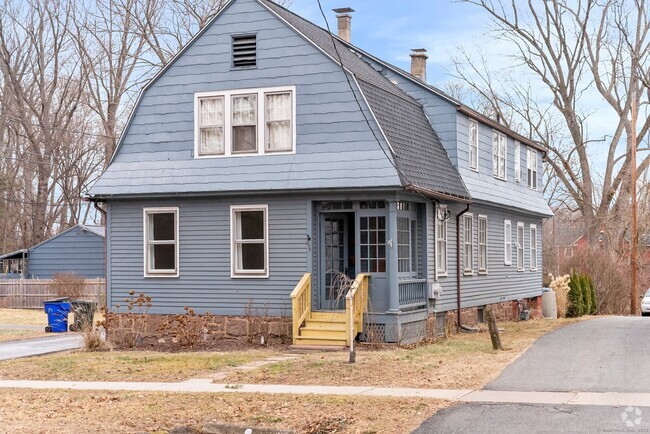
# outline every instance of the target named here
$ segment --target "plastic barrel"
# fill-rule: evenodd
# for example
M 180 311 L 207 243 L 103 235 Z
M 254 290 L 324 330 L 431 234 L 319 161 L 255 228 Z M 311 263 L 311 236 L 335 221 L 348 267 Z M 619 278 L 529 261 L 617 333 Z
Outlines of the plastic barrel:
M 45 331 L 57 333 L 67 332 L 68 328 L 68 315 L 71 310 L 71 305 L 68 301 L 56 300 L 44 302 L 44 307 L 48 317 L 48 326 Z
M 542 315 L 544 318 L 557 319 L 557 307 L 556 296 L 555 292 L 551 290 L 552 291 L 547 291 L 543 292 L 542 297 Z

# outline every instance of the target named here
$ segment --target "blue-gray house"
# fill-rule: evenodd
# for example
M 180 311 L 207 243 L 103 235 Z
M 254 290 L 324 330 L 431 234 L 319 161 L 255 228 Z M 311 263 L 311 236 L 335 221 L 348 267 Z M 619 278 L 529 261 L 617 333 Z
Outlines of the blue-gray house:
M 551 214 L 541 192 L 543 148 L 451 98 L 424 81 L 424 51 L 413 52 L 414 76 L 360 50 L 342 37 L 335 36 L 268 0 L 232 0 L 143 90 L 109 166 L 90 192 L 90 200 L 104 202 L 107 214 L 108 305 L 118 304 L 133 290 L 153 296 L 152 314 L 180 313 L 185 305 L 228 317 L 244 315 L 251 302 L 276 315 L 293 315 L 295 343 L 342 345 L 363 329 L 388 342 L 412 341 L 424 337 L 437 318 L 439 326 L 459 306 L 474 313 L 483 306 L 541 295 L 541 221 Z M 341 294 L 336 284 L 344 275 L 356 280 L 350 293 Z M 339 24 L 349 26 L 351 10 L 339 10 Z
M 38 279 L 52 279 L 56 273 L 71 273 L 88 278 L 103 278 L 105 274 L 105 253 L 104 240 L 105 234 L 104 227 L 78 224 L 28 249 L 23 249 L 0 256 L 0 275 L 8 278 L 19 277 Z

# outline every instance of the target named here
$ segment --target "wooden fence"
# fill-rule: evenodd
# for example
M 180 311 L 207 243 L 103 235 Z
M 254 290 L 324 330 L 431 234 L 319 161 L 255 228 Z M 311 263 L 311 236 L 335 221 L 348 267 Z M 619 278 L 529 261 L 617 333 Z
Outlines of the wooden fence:
M 52 280 L 13 279 L 15 280 L 0 280 L 0 307 L 15 308 L 43 308 L 43 302 L 47 300 L 69 295 L 67 294 L 57 294 Z M 80 290 L 76 291 L 75 298 L 96 302 L 102 307 L 106 300 L 106 283 L 104 279 L 96 279 L 89 279 L 85 281 L 84 286 Z

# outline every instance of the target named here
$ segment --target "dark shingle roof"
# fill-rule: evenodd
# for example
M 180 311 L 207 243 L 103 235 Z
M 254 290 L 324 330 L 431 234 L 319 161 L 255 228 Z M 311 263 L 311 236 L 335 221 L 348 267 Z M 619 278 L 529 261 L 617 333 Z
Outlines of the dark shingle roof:
M 427 118 L 421 104 L 397 87 L 356 54 L 353 46 L 344 44 L 331 36 L 329 32 L 269 0 L 259 0 L 313 43 L 337 61 L 339 56 L 343 65 L 356 77 L 362 92 L 393 150 L 396 163 L 403 184 L 468 200 L 470 195 Z

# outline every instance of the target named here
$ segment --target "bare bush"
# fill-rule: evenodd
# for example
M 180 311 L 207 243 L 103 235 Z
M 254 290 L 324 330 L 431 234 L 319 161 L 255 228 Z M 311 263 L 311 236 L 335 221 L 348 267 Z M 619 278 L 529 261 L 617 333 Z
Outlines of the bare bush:
M 103 327 L 96 327 L 92 324 L 84 324 L 83 328 L 81 329 L 80 333 L 83 339 L 83 350 L 88 352 L 101 351 L 107 350 L 108 346 L 105 339 L 105 335 L 103 331 Z
M 84 277 L 71 272 L 65 272 L 63 273 L 56 273 L 53 278 L 50 287 L 51 291 L 61 297 L 80 298 L 84 298 L 85 281 Z
M 185 313 L 174 315 L 168 318 L 159 326 L 159 330 L 170 335 L 178 340 L 179 345 L 192 348 L 196 347 L 208 334 L 208 324 L 214 321 L 214 316 L 208 312 L 204 314 L 196 314 L 194 310 L 186 306 L 184 308 Z
M 602 314 L 629 314 L 630 310 L 631 271 L 628 259 L 602 249 L 595 248 L 577 252 L 562 265 L 561 271 L 568 274 L 573 271 L 586 274 L 591 277 L 595 286 L 598 303 L 598 312 Z
M 552 274 L 548 274 L 550 282 L 549 287 L 555 292 L 556 298 L 556 306 L 557 314 L 558 318 L 564 318 L 566 315 L 568 307 L 568 294 L 570 289 L 569 285 L 570 279 L 570 275 L 568 274 L 561 276 L 554 277 Z
M 141 344 L 147 329 L 147 324 L 150 316 L 148 312 L 152 305 L 151 301 L 151 297 L 141 293 L 136 296 L 134 291 L 129 291 L 129 298 L 125 298 L 127 313 L 119 313 L 106 311 L 104 316 L 105 320 L 98 325 L 105 327 L 110 341 L 113 345 L 119 348 L 134 348 Z M 114 309 L 121 309 L 122 305 L 116 305 Z

